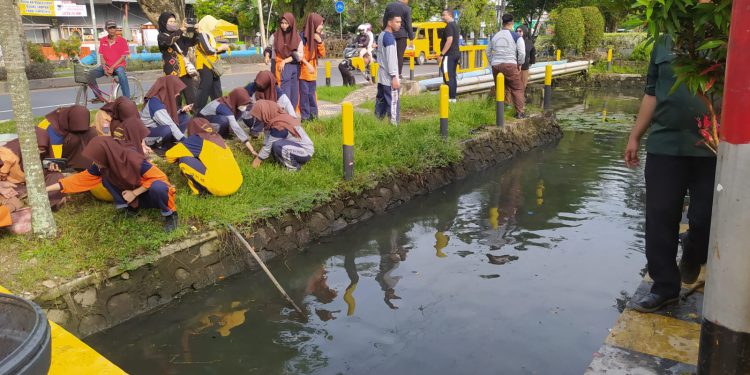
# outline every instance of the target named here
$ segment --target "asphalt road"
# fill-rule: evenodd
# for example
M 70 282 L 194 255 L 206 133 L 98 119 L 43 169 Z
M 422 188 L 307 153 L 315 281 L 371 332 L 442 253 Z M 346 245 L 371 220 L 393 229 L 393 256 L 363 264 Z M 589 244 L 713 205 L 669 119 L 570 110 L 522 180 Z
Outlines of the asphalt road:
M 78 86 L 73 87 L 49 89 L 35 90 L 31 92 L 32 111 L 35 116 L 42 116 L 61 106 L 72 105 L 75 100 L 76 93 Z M 243 86 L 253 80 L 258 71 L 264 68 L 264 65 L 258 64 L 256 69 L 251 72 L 243 73 L 228 73 L 222 76 L 222 87 L 224 91 Z M 8 120 L 13 118 L 10 96 L 7 93 L 0 96 L 0 121 Z M 430 63 L 420 66 L 415 66 L 415 75 L 436 73 L 437 67 L 436 63 Z M 331 75 L 332 85 L 336 86 L 342 84 L 341 76 L 337 68 L 338 59 L 332 62 L 332 73 Z M 325 85 L 325 71 L 324 66 L 319 68 L 318 81 L 318 85 Z M 142 81 L 144 91 L 147 91 L 155 80 Z M 365 79 L 361 75 L 355 74 L 358 83 L 363 83 Z M 408 76 L 408 66 L 404 66 L 403 74 Z M 97 108 L 100 104 L 96 105 L 90 105 L 90 108 Z M 103 89 L 108 88 L 108 85 L 103 85 Z

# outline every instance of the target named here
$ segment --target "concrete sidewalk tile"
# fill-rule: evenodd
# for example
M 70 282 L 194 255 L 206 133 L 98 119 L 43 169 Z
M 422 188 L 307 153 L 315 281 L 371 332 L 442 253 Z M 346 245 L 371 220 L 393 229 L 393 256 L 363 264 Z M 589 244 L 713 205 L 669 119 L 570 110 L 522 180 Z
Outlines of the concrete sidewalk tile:
M 626 309 L 615 324 L 605 342 L 606 344 L 646 354 L 688 364 L 697 364 L 698 352 L 698 345 L 700 333 L 700 325 L 698 324 L 656 314 L 643 314 L 630 309 Z
M 628 350 L 607 345 L 603 345 L 598 352 L 594 353 L 594 358 L 585 372 L 586 375 L 597 375 L 601 374 L 612 375 L 678 375 L 695 374 L 697 370 L 695 366 Z

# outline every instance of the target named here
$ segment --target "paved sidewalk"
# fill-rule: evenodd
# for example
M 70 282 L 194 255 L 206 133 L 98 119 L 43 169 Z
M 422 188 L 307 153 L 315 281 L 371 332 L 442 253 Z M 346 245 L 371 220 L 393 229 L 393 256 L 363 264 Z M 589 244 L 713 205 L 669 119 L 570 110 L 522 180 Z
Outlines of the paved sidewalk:
M 628 308 L 624 310 L 607 337 L 603 346 L 594 355 L 593 359 L 585 374 L 639 375 L 673 375 L 694 374 L 696 370 L 703 304 L 703 288 L 701 283 L 705 281 L 705 267 L 695 285 L 683 285 L 681 296 L 695 287 L 694 293 L 663 310 L 653 314 L 643 314 Z M 635 298 L 649 292 L 652 281 L 647 274 L 633 296 Z

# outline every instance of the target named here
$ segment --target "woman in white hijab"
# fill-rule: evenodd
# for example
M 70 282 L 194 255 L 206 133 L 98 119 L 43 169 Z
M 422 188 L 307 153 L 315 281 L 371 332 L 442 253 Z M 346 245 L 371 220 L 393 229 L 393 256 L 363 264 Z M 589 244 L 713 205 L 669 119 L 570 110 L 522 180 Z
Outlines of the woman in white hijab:
M 222 96 L 222 91 L 220 77 L 216 72 L 213 65 L 220 59 L 220 53 L 229 50 L 227 45 L 217 44 L 213 35 L 218 23 L 217 19 L 210 15 L 205 15 L 197 24 L 199 33 L 198 38 L 198 44 L 196 50 L 196 68 L 199 72 L 200 78 L 200 84 L 197 99 L 195 105 L 195 113 L 199 113 L 202 108 L 208 103 L 208 99 L 215 100 Z

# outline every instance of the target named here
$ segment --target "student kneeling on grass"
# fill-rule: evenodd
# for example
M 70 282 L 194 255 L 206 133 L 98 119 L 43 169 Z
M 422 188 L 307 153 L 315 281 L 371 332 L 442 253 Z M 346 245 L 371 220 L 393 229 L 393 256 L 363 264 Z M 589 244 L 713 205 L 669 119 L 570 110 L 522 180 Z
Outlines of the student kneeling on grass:
M 81 171 L 90 165 L 90 161 L 82 156 L 82 151 L 89 141 L 96 136 L 96 131 L 89 126 L 90 115 L 88 109 L 80 104 L 71 106 L 59 108 L 50 113 L 37 125 L 36 134 L 41 158 L 66 158 L 67 166 Z
M 112 138 L 99 136 L 92 140 L 83 151 L 84 156 L 93 161 L 92 165 L 86 170 L 62 179 L 59 183 L 47 186 L 47 191 L 61 191 L 68 194 L 89 191 L 101 182 L 114 198 L 116 208 L 119 212 L 123 212 L 128 216 L 135 216 L 140 208 L 156 208 L 160 210 L 164 220 L 164 230 L 170 232 L 177 228 L 178 222 L 178 217 L 174 201 L 175 190 L 164 173 L 159 168 L 147 161 L 143 155 L 129 147 L 124 146 L 118 141 Z
M 199 114 L 200 117 L 207 119 L 216 130 L 220 136 L 225 138 L 229 136 L 229 128 L 252 154 L 256 154 L 250 143 L 248 135 L 242 128 L 237 121 L 242 115 L 251 101 L 251 97 L 245 88 L 234 88 L 229 94 L 211 102 L 204 107 Z
M 177 76 L 171 75 L 167 75 L 156 80 L 145 96 L 146 102 L 141 112 L 141 119 L 150 132 L 145 142 L 150 146 L 157 146 L 170 145 L 177 141 L 181 140 L 184 136 L 183 132 L 190 117 L 188 113 L 192 109 L 192 104 L 187 105 L 178 110 L 177 98 L 183 90 L 187 87 Z
M 259 100 L 254 105 L 250 113 L 256 120 L 263 123 L 265 132 L 264 145 L 252 164 L 254 168 L 259 167 L 261 163 L 271 155 L 279 162 L 292 171 L 300 170 L 302 165 L 309 161 L 314 152 L 313 143 L 300 124 L 299 120 L 289 115 L 274 102 L 267 100 Z
M 201 118 L 194 118 L 188 124 L 188 136 L 179 143 L 166 152 L 165 157 L 169 163 L 177 162 L 183 175 L 187 178 L 189 186 L 193 194 L 202 194 L 209 193 L 215 196 L 227 196 L 236 192 L 242 184 L 243 176 L 230 148 L 225 143 L 221 136 L 216 133 L 208 120 Z
M 254 81 L 245 86 L 245 89 L 251 97 L 252 101 L 263 100 L 267 100 L 274 101 L 291 116 L 297 118 L 297 115 L 294 107 L 289 99 L 276 84 L 272 71 L 261 71 L 256 76 Z M 250 132 L 253 137 L 257 137 L 263 130 L 262 126 L 257 128 L 255 121 L 246 109 L 241 116 L 244 123 L 250 128 Z

